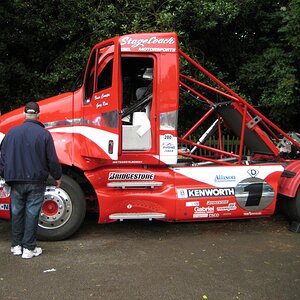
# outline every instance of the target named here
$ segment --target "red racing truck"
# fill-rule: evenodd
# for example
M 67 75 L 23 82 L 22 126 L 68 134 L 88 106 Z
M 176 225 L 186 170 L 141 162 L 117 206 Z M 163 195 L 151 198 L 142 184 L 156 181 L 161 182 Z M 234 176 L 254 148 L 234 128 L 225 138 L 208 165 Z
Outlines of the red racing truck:
M 62 94 L 40 101 L 41 121 L 52 134 L 63 171 L 61 188 L 56 188 L 53 179 L 49 178 L 40 215 L 38 234 L 40 239 L 59 240 L 67 238 L 77 231 L 83 221 L 87 211 L 97 212 L 99 216 L 98 223 L 106 223 L 128 219 L 157 219 L 170 222 L 256 218 L 273 216 L 278 199 L 291 222 L 291 230 L 298 232 L 300 219 L 300 184 L 299 137 L 297 133 L 287 134 L 195 61 L 179 49 L 177 34 L 172 33 L 142 33 L 119 36 L 97 44 L 93 48 L 89 57 L 82 85 L 78 90 Z M 0 135 L 2 139 L 10 128 L 23 122 L 23 107 L 0 116 Z M 9 219 L 9 188 L 2 182 L 0 193 L 0 218 Z M 229 149 L 224 138 L 228 134 L 238 136 L 239 146 Z M 196 76 L 186 75 L 186 70 Z M 187 123 L 193 125 L 186 131 Z M 192 103 L 192 108 L 188 108 L 187 103 Z

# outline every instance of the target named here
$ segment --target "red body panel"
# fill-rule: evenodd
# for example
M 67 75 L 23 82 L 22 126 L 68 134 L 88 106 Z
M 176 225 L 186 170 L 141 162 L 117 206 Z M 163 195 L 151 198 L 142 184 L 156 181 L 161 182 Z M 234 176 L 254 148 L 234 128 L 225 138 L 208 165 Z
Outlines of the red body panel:
M 278 192 L 283 195 L 290 197 L 295 197 L 300 185 L 300 161 L 295 161 L 288 164 L 285 168 L 285 170 L 294 173 L 294 176 L 290 177 L 282 177 L 280 180 L 279 186 L 279 190 Z
M 152 168 L 146 169 L 130 167 L 120 168 L 109 167 L 102 170 L 86 173 L 87 176 L 95 188 L 100 205 L 100 210 L 99 223 L 111 222 L 109 219 L 109 215 L 116 213 L 129 213 L 156 212 L 165 213 L 168 217 L 168 219 L 175 219 L 175 204 L 176 198 L 174 186 L 174 177 L 171 171 L 167 168 Z M 109 179 L 128 174 L 142 178 L 146 178 L 149 180 L 139 180 L 140 182 L 147 181 L 153 181 L 164 182 L 163 186 L 147 189 L 149 188 L 134 188 L 130 189 L 114 188 L 108 187 L 108 182 L 136 182 L 137 180 L 128 181 L 128 179 Z
M 144 169 L 139 167 L 114 168 L 112 167 L 85 173 L 95 188 L 100 206 L 99 223 L 111 222 L 109 216 L 115 213 L 136 213 L 157 212 L 165 214 L 164 221 L 201 221 L 215 219 L 223 219 L 244 218 L 256 216 L 269 216 L 274 214 L 279 177 L 284 169 L 279 165 L 271 165 L 267 166 L 238 166 L 235 170 L 231 167 L 183 167 L 173 168 L 155 167 Z M 150 188 L 144 187 L 120 187 L 130 183 L 144 183 L 159 182 L 161 186 Z M 259 192 L 255 191 L 253 195 L 251 188 L 258 185 L 262 188 Z M 110 187 L 111 182 L 120 186 Z M 251 200 L 251 196 L 255 197 Z
M 190 221 L 216 219 L 228 219 L 261 216 L 270 216 L 274 213 L 276 202 L 277 189 L 278 181 L 282 171 L 282 168 L 278 166 L 273 166 L 272 173 L 264 173 L 264 166 L 258 166 L 253 167 L 245 166 L 239 166 L 233 171 L 232 167 L 227 166 L 225 167 L 210 167 L 203 170 L 202 181 L 197 181 L 191 182 L 190 178 L 185 178 L 177 174 L 175 182 L 177 193 L 177 219 Z M 192 170 L 186 169 L 183 174 L 187 174 L 201 172 L 201 170 Z M 255 188 L 260 186 L 260 192 L 254 191 Z M 256 176 L 250 175 L 250 172 L 254 172 Z

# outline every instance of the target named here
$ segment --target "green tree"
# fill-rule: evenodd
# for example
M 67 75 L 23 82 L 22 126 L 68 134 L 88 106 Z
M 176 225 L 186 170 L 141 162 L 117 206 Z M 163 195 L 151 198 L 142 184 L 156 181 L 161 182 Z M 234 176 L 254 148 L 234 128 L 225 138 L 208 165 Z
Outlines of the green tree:
M 299 129 L 297 120 L 300 103 L 299 88 L 300 0 L 242 0 L 116 0 L 54 0 L 50 1 L 26 0 L 3 0 L 0 6 L 0 78 L 1 111 L 4 112 L 19 106 L 29 100 L 37 100 L 71 89 L 76 79 L 84 69 L 89 52 L 94 44 L 112 36 L 137 32 L 164 31 L 176 31 L 179 37 L 181 48 L 205 67 L 254 104 L 260 107 L 266 107 L 271 119 L 287 129 Z

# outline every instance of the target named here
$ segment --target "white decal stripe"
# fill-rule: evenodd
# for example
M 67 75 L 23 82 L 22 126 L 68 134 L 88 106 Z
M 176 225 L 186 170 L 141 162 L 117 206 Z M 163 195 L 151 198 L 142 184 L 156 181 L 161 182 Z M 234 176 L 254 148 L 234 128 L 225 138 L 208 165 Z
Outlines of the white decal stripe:
M 250 176 L 247 171 L 250 169 L 257 169 L 258 173 L 257 177 L 263 179 L 272 173 L 278 171 L 283 171 L 283 167 L 280 165 L 270 165 L 262 166 L 253 165 L 249 166 L 232 166 L 210 167 L 193 167 L 173 168 L 171 169 L 175 172 L 197 181 L 206 183 L 216 187 L 235 187 L 237 183 Z M 230 176 L 234 175 L 236 179 L 235 181 L 227 181 L 225 180 L 220 182 L 216 180 L 216 175 L 222 175 L 230 177 Z
M 0 134 L 0 144 L 5 136 L 5 133 L 4 135 L 1 131 Z
M 65 126 L 63 127 L 56 128 L 52 129 L 49 129 L 50 132 L 63 133 L 71 133 L 80 134 L 92 141 L 100 147 L 111 159 L 116 160 L 118 159 L 118 135 L 113 133 L 107 132 L 107 131 L 91 127 L 85 126 L 73 126 L 69 127 Z M 114 144 L 114 150 L 112 154 L 107 153 L 108 147 L 108 140 L 112 140 Z

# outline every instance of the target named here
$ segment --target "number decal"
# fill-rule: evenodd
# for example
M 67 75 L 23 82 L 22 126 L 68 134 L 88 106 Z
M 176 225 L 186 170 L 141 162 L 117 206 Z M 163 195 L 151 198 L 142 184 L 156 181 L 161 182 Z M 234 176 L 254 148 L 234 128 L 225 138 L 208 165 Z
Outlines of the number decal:
M 162 137 L 166 140 L 172 140 L 173 138 L 174 137 L 170 134 L 166 134 Z
M 244 191 L 249 193 L 246 201 L 245 206 L 259 206 L 259 204 L 261 200 L 263 189 L 263 182 L 260 182 L 256 183 L 252 183 L 244 187 Z
M 275 198 L 275 193 L 271 185 L 259 178 L 251 177 L 241 181 L 237 184 L 235 193 L 236 195 L 236 200 L 238 205 L 245 210 L 250 211 L 257 211 L 262 210 L 269 206 L 273 202 Z

